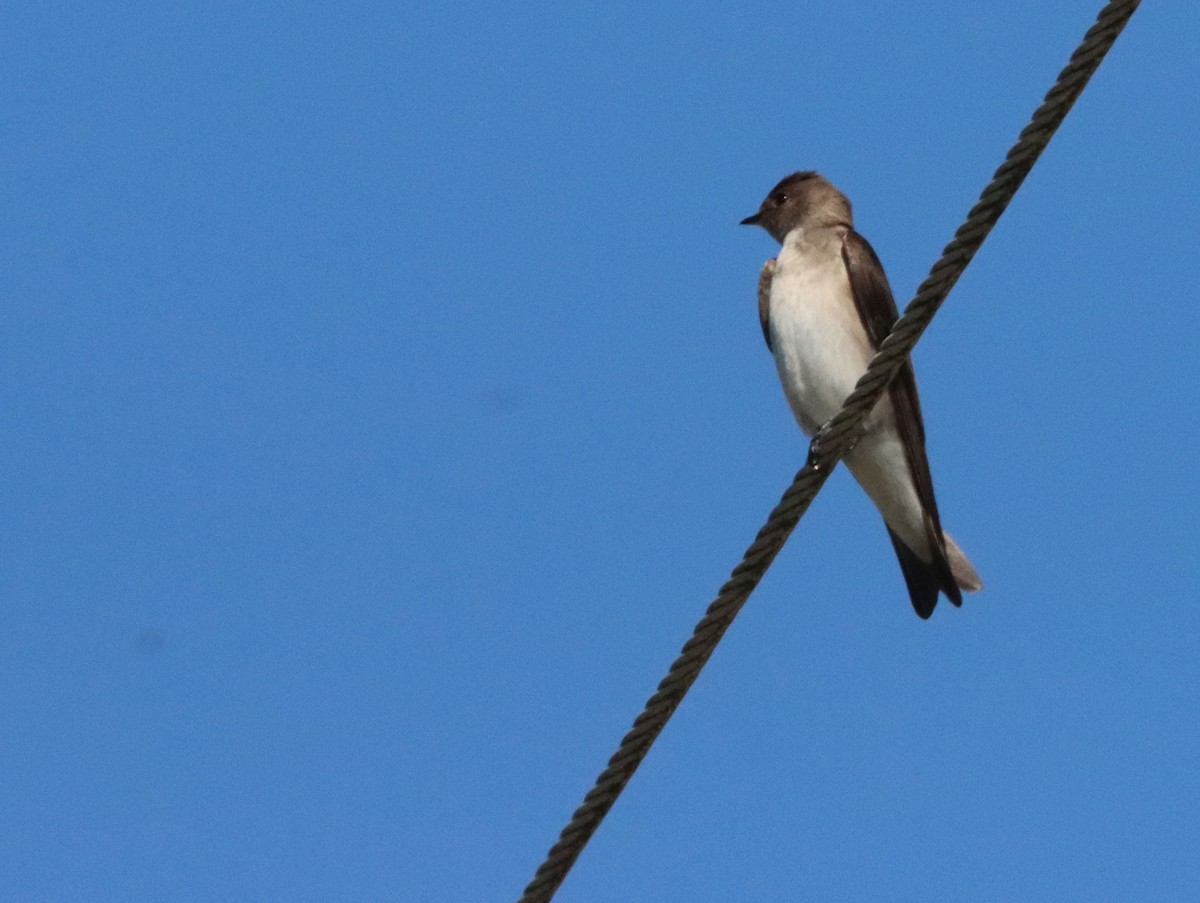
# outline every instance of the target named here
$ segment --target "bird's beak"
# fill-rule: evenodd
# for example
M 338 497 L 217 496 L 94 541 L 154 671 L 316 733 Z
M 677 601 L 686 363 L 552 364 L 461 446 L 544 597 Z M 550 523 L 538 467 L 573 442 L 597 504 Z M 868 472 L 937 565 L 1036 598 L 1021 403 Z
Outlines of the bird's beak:
M 761 217 L 761 211 L 740 221 L 739 225 L 757 225 Z

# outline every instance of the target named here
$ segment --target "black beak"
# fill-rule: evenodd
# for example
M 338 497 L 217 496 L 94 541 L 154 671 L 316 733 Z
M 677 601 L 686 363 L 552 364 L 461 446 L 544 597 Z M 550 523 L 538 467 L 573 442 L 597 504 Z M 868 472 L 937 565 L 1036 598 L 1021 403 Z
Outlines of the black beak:
M 760 222 L 761 215 L 761 211 L 740 221 L 739 225 L 756 225 Z

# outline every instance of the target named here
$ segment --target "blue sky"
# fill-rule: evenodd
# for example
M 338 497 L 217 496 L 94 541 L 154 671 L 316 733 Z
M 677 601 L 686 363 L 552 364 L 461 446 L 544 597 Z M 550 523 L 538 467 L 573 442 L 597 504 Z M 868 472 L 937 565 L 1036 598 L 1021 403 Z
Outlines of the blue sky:
M 924 275 L 1096 13 L 1098 3 L 767 4 L 17 4 L 0 30 L 4 418 L 0 518 L 0 901 L 477 901 L 514 899 L 805 456 L 756 323 L 755 278 L 771 240 L 737 224 L 784 173 L 816 167 L 847 192 L 903 303 Z M 836 472 L 562 888 L 559 901 L 1019 901 L 1194 900 L 1199 896 L 1200 670 L 1196 254 L 1200 7 L 1164 0 L 1140 10 L 915 353 L 941 514 L 988 584 L 962 608 L 916 619 L 881 521 L 847 473 Z

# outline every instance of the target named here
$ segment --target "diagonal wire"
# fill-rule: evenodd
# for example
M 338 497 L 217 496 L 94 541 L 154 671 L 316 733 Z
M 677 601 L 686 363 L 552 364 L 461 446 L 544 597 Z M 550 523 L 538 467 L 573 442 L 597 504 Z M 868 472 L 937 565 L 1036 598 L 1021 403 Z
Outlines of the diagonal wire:
M 810 446 L 808 460 L 737 565 L 626 736 L 544 860 L 518 903 L 549 903 L 582 850 L 628 782 L 732 622 L 837 463 L 852 446 L 858 430 L 1017 191 L 1023 181 L 1141 0 L 1112 0 L 1105 5 L 986 188 L 899 319 L 839 413 L 817 433 Z

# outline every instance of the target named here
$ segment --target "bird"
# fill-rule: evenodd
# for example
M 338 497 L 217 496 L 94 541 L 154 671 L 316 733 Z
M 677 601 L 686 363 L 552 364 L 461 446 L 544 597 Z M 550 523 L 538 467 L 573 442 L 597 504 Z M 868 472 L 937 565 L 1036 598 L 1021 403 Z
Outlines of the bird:
M 811 437 L 839 411 L 897 319 L 898 312 L 884 269 L 871 245 L 854 228 L 851 204 L 843 193 L 816 171 L 800 171 L 783 178 L 767 195 L 756 212 L 740 224 L 761 226 L 782 246 L 777 257 L 767 260 L 759 273 L 758 312 L 763 335 L 774 358 L 786 399 L 803 432 Z M 960 607 L 963 591 L 980 591 L 983 583 L 971 562 L 941 525 L 925 445 L 925 433 L 912 362 L 907 360 L 863 425 L 855 445 L 843 456 L 848 468 L 881 513 L 893 544 L 916 615 L 928 620 L 941 594 Z

